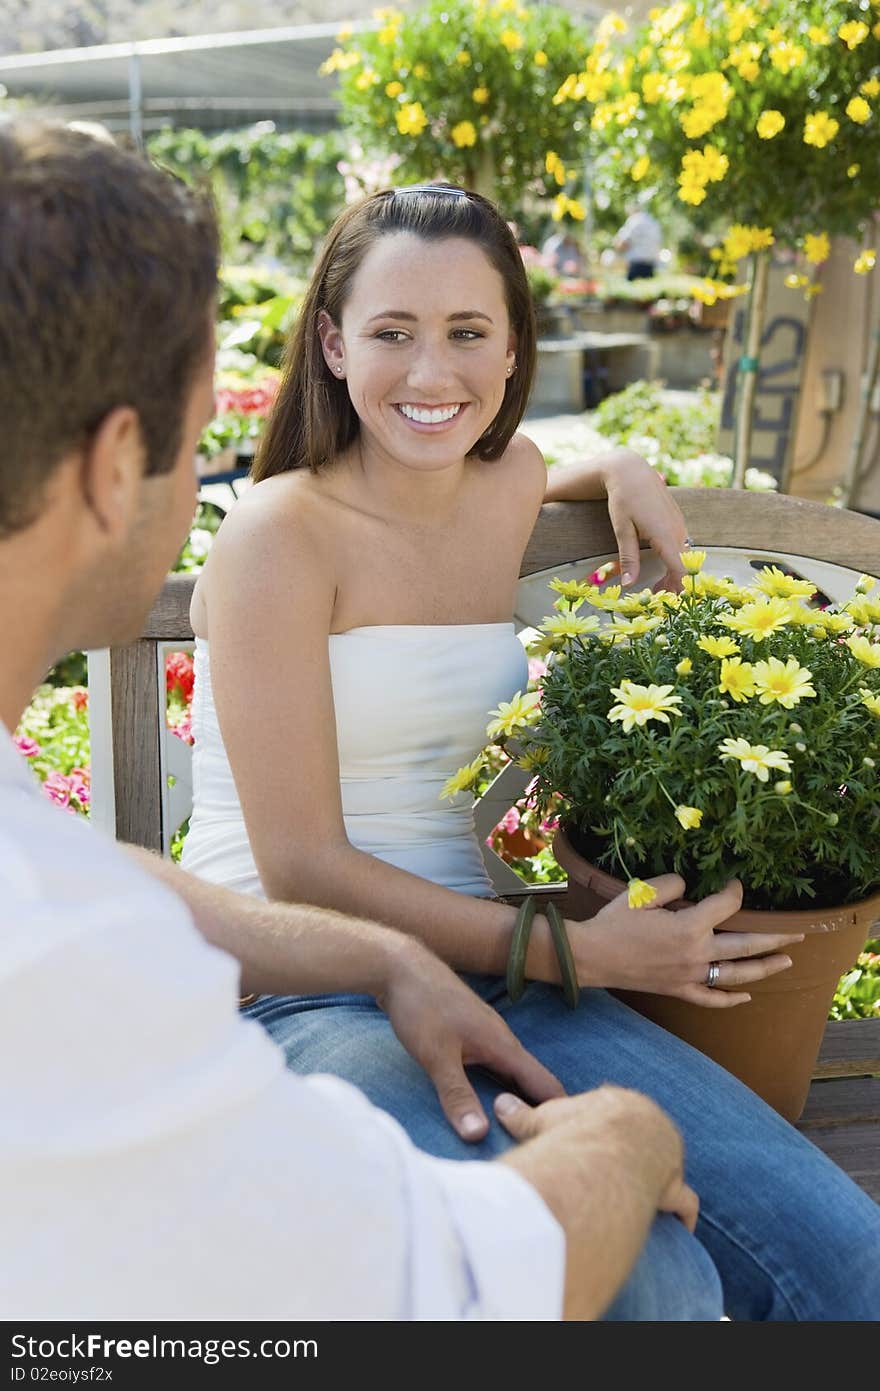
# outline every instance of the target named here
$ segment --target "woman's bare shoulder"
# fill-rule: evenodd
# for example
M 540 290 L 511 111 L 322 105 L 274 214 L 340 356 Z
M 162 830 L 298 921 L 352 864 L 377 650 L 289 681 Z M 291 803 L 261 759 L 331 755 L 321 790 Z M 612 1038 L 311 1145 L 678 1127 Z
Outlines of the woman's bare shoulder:
M 547 471 L 543 455 L 535 443 L 525 435 L 518 432 L 514 435 L 500 459 L 487 467 L 503 472 L 505 489 L 514 491 L 518 497 L 538 506 L 543 497 L 546 485 Z
M 313 477 L 301 470 L 267 478 L 247 490 L 230 510 L 217 533 L 194 595 L 193 617 L 204 629 L 212 601 L 219 596 L 226 602 L 234 595 L 262 595 L 264 603 L 306 584 L 334 591 L 332 549 L 327 543 L 328 506 Z

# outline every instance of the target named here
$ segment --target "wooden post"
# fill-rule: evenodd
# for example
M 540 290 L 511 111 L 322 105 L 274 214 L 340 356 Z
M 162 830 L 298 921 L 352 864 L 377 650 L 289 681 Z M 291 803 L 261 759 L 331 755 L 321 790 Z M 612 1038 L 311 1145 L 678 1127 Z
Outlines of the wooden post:
M 740 386 L 734 465 L 730 487 L 737 489 L 745 488 L 745 472 L 749 465 L 755 392 L 759 367 L 759 358 L 766 300 L 770 253 L 768 248 L 755 252 L 749 298 L 749 317 L 745 352 L 739 362 Z
M 873 331 L 868 359 L 862 378 L 860 399 L 855 429 L 842 485 L 842 505 L 848 508 L 859 484 L 871 399 L 880 375 L 880 327 Z

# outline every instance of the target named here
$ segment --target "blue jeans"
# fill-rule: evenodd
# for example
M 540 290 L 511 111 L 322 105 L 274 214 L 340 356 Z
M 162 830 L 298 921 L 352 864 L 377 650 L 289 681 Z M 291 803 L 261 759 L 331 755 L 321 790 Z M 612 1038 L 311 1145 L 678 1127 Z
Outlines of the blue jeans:
M 578 1011 L 568 1011 L 557 988 L 533 982 L 515 1005 L 508 999 L 502 978 L 470 976 L 467 982 L 499 1011 L 521 1042 L 576 1093 L 608 1081 L 648 1093 L 675 1119 L 685 1138 L 687 1179 L 700 1196 L 701 1210 L 695 1237 L 671 1215 L 659 1215 L 634 1272 L 605 1317 L 617 1320 L 716 1320 L 724 1311 L 734 1320 L 876 1320 L 880 1304 L 880 1208 L 831 1161 L 739 1081 L 685 1043 L 646 1020 L 601 989 L 585 990 Z M 263 997 L 245 1011 L 282 1047 L 294 1072 L 331 1072 L 351 1082 L 401 1123 L 417 1146 L 434 1155 L 456 1159 L 492 1158 L 513 1143 L 492 1115 L 491 1104 L 498 1087 L 475 1072 L 472 1079 L 492 1124 L 487 1138 L 476 1146 L 462 1143 L 445 1120 L 428 1077 L 399 1044 L 386 1017 L 366 995 Z

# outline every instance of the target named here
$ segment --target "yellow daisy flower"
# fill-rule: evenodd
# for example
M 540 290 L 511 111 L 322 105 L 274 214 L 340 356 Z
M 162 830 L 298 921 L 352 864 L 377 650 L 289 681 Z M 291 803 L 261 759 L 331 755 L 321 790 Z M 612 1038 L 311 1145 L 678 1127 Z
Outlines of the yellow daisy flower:
M 873 644 L 863 636 L 852 636 L 844 640 L 845 644 L 859 661 L 866 666 L 873 669 L 880 668 L 880 644 Z
M 830 613 L 825 610 L 822 614 L 821 625 L 827 635 L 838 636 L 851 630 L 854 625 L 854 620 L 849 613 Z
M 875 588 L 877 581 L 875 577 L 867 574 L 862 574 L 856 584 L 855 589 L 856 593 L 861 594 L 868 594 Z
M 396 123 L 400 134 L 405 135 L 419 136 L 428 124 L 428 118 L 420 102 L 404 104 L 396 114 Z
M 627 894 L 629 907 L 636 909 L 647 906 L 655 900 L 657 895 L 655 889 L 643 880 L 636 878 L 629 881 Z
M 873 715 L 880 718 L 880 696 L 876 695 L 866 688 L 860 688 L 859 693 L 862 699 L 862 702 Z
M 792 613 L 791 604 L 780 598 L 769 599 L 745 604 L 738 613 L 723 617 L 721 621 L 741 634 L 750 637 L 756 641 L 762 641 L 770 634 L 785 626 L 792 621 Z
M 675 809 L 675 815 L 681 825 L 685 830 L 696 829 L 700 826 L 703 816 L 702 810 L 688 805 L 678 805 Z
M 864 124 L 870 119 L 871 113 L 871 107 L 864 97 L 860 96 L 856 96 L 851 99 L 845 108 L 846 114 L 852 121 L 858 124 Z
M 643 635 L 662 625 L 663 618 L 655 616 L 650 617 L 638 616 L 628 619 L 615 616 L 613 630 L 616 635 L 630 637 Z
M 499 706 L 489 712 L 495 717 L 486 728 L 487 738 L 491 741 L 503 735 L 509 735 L 533 722 L 539 715 L 540 692 L 517 692 L 509 702 L 499 702 Z
M 790 772 L 791 760 L 783 751 L 773 750 L 762 744 L 752 746 L 745 738 L 726 738 L 718 745 L 722 760 L 738 760 L 744 771 L 754 773 L 761 782 L 768 782 L 770 769 L 777 769 L 786 773 Z
M 597 631 L 600 625 L 600 621 L 595 615 L 581 616 L 569 611 L 547 619 L 540 625 L 540 631 L 547 633 L 551 638 L 573 638 Z
M 752 666 L 739 657 L 723 658 L 721 664 L 718 689 L 722 694 L 727 694 L 738 704 L 756 694 Z
M 815 689 L 810 683 L 812 672 L 800 666 L 796 657 L 790 655 L 785 663 L 775 656 L 766 661 L 756 662 L 753 667 L 754 681 L 761 704 L 777 703 L 790 710 L 803 699 L 817 696 Z
M 788 795 L 792 790 L 792 784 L 790 780 L 786 779 L 775 782 L 773 790 L 777 794 L 781 796 Z
M 444 784 L 439 795 L 439 799 L 451 799 L 462 792 L 472 788 L 480 776 L 483 768 L 483 760 L 481 755 L 471 763 L 457 770 Z
M 874 267 L 876 263 L 876 251 L 873 249 L 866 249 L 859 254 L 854 263 L 853 268 L 856 274 L 868 274 Z
M 707 552 L 700 550 L 688 550 L 681 553 L 679 557 L 684 568 L 688 572 L 692 574 L 699 572 L 705 563 L 707 556 Z
M 731 637 L 725 635 L 717 637 L 709 636 L 698 639 L 697 646 L 711 657 L 718 658 L 724 658 L 734 656 L 740 652 L 740 648 Z
M 642 726 L 652 719 L 669 724 L 669 714 L 680 714 L 674 707 L 681 703 L 681 697 L 672 694 L 672 685 L 653 685 L 643 686 L 624 678 L 618 688 L 611 688 L 611 692 L 621 702 L 610 709 L 607 716 L 610 721 L 622 721 L 624 733 L 630 732 L 635 725 Z
M 588 598 L 593 594 L 598 592 L 597 588 L 585 581 L 569 580 L 568 581 L 555 578 L 549 582 L 549 588 L 566 599 L 573 601 L 582 601 Z
M 754 583 L 754 587 L 771 597 L 787 598 L 792 597 L 812 597 L 816 592 L 816 586 L 809 582 L 786 574 L 778 568 L 772 565 L 761 568 Z
M 768 109 L 761 112 L 755 128 L 760 139 L 767 140 L 771 139 L 785 127 L 785 118 L 780 111 L 773 109 Z
M 833 140 L 839 129 L 839 122 L 825 111 L 806 115 L 804 125 L 803 142 L 820 149 L 825 147 Z
M 479 86 L 472 91 L 472 98 L 475 103 L 482 105 L 488 103 L 490 96 L 490 92 L 488 88 L 484 86 Z
M 676 673 L 683 676 L 689 675 L 692 672 L 693 664 L 690 658 L 683 658 L 675 667 Z
M 475 145 L 477 140 L 477 134 L 476 129 L 471 121 L 466 120 L 456 124 L 451 131 L 451 136 L 454 144 L 459 148 L 469 147 Z

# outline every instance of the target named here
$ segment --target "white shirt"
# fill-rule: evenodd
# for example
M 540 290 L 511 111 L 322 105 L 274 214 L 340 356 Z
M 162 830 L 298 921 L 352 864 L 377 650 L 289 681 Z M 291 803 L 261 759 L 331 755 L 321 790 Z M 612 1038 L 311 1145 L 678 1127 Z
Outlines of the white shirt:
M 638 261 L 656 263 L 662 248 L 662 234 L 657 220 L 645 210 L 639 210 L 627 218 L 616 238 L 616 242 L 625 243 L 622 247 L 627 262 Z
M 181 901 L 132 862 L 97 829 L 48 802 L 0 723 L 0 1315 L 4 1320 L 555 1319 L 561 1316 L 564 1234 L 534 1189 L 506 1165 L 435 1160 L 416 1150 L 400 1126 L 340 1079 L 294 1076 L 260 1027 L 237 1014 L 238 963 L 203 940 Z

